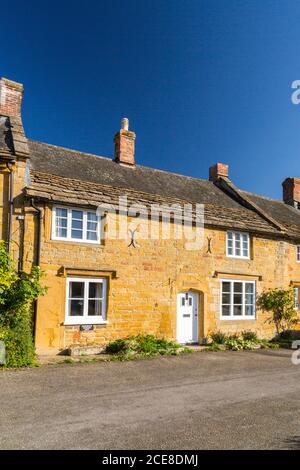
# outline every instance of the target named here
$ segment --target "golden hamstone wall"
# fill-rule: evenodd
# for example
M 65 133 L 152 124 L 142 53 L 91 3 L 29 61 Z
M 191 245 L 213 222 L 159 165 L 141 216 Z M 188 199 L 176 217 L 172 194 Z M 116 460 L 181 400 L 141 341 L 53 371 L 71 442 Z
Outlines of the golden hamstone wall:
M 39 352 L 63 349 L 71 345 L 104 344 L 110 340 L 138 333 L 150 333 L 176 339 L 176 324 L 177 294 L 183 291 L 192 290 L 199 294 L 199 340 L 203 340 L 211 331 L 237 332 L 245 329 L 255 331 L 262 337 L 271 337 L 275 330 L 268 322 L 269 314 L 257 311 L 255 320 L 220 320 L 220 278 L 227 278 L 256 280 L 258 295 L 262 290 L 273 287 L 288 287 L 292 282 L 300 285 L 300 263 L 296 263 L 296 246 L 289 243 L 251 235 L 251 260 L 226 258 L 226 232 L 221 230 L 205 229 L 203 247 L 199 250 L 186 250 L 185 241 L 172 239 L 146 240 L 138 239 L 136 248 L 129 246 L 130 240 L 107 239 L 102 245 L 95 245 L 51 240 L 51 206 L 46 204 L 43 208 L 43 232 L 41 248 L 41 267 L 45 274 L 44 282 L 48 287 L 48 293 L 38 301 L 36 344 Z M 76 272 L 78 276 L 90 275 L 94 277 L 102 274 L 108 277 L 107 325 L 96 325 L 93 331 L 80 331 L 79 326 L 65 326 L 66 276 L 67 270 Z M 21 196 L 16 201 L 13 226 L 13 252 L 16 262 L 19 256 L 20 242 L 20 226 L 24 231 L 23 268 L 30 271 L 32 265 L 37 226 L 34 208 L 27 206 L 23 212 Z M 15 192 L 20 195 L 24 186 L 25 162 L 19 166 L 15 175 Z M 2 204 L 0 217 L 2 234 L 4 239 L 6 226 Z M 17 220 L 17 215 L 25 215 L 25 220 Z M 211 239 L 211 254 L 208 249 L 208 238 Z M 1 174 L 0 185 L 3 185 L 5 176 Z
M 45 212 L 45 232 L 42 245 L 41 267 L 46 273 L 45 283 L 49 286 L 48 294 L 39 300 L 36 345 L 41 348 L 52 348 L 62 349 L 73 344 L 87 345 L 92 344 L 103 344 L 110 340 L 143 332 L 176 339 L 176 324 L 177 294 L 183 291 L 192 290 L 199 293 L 200 302 L 199 315 L 199 340 L 204 339 L 211 331 L 220 330 L 232 333 L 247 329 L 255 331 L 262 337 L 271 337 L 275 330 L 268 322 L 269 314 L 257 311 L 256 320 L 220 320 L 220 278 L 227 278 L 256 280 L 258 295 L 262 290 L 272 287 L 288 287 L 292 281 L 300 283 L 300 264 L 296 262 L 296 247 L 286 242 L 257 237 L 251 237 L 251 260 L 240 260 L 226 257 L 226 231 L 204 229 L 204 246 L 198 251 L 186 251 L 184 240 L 137 240 L 138 247 L 128 247 L 128 240 L 106 240 L 102 246 L 55 241 L 51 240 L 51 211 L 48 207 Z M 107 325 L 96 325 L 94 331 L 80 331 L 79 326 L 64 326 L 66 289 L 66 275 L 60 271 L 62 266 L 78 270 L 78 275 L 88 275 L 87 269 L 106 274 L 109 280 L 108 284 Z M 208 253 L 208 238 L 211 238 L 211 253 Z M 116 278 L 106 273 L 116 271 Z

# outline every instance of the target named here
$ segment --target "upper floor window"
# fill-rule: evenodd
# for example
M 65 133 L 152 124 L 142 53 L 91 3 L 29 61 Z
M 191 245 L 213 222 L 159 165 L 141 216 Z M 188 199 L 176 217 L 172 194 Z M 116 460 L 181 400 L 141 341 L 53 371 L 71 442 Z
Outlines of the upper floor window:
M 221 319 L 255 319 L 255 281 L 228 280 L 221 280 Z
M 296 248 L 297 251 L 296 252 L 297 262 L 300 262 L 300 245 L 297 245 Z
M 250 254 L 249 243 L 249 234 L 243 232 L 227 231 L 227 240 L 226 253 L 228 257 L 248 258 L 250 257 L 249 252 Z
M 80 242 L 95 243 L 99 243 L 100 239 L 100 228 L 99 219 L 95 211 L 80 210 L 74 208 L 56 207 L 53 209 L 52 232 L 52 238 L 58 240 L 66 240 Z
M 67 278 L 67 294 L 66 313 L 65 324 L 97 324 L 106 322 L 106 311 L 107 281 L 103 278 L 89 279 L 91 278 Z

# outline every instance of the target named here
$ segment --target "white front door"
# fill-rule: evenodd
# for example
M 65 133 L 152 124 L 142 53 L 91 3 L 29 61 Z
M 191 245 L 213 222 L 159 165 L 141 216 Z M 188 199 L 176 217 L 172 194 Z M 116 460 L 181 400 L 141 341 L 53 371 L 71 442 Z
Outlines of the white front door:
M 178 294 L 177 313 L 177 341 L 182 344 L 187 343 L 193 343 L 198 342 L 198 294 L 191 292 L 186 292 Z

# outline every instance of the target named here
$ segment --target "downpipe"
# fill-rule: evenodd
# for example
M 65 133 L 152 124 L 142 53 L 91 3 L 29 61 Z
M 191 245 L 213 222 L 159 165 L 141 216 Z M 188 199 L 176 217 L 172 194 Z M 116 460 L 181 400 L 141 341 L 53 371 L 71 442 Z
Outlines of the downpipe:
M 8 253 L 10 254 L 11 253 L 12 241 L 12 228 L 13 208 L 13 200 L 14 180 L 14 173 L 13 168 L 11 163 L 6 163 L 6 166 L 9 172 L 9 201 L 8 224 L 7 245 Z
M 34 199 L 35 198 L 31 198 L 30 203 L 31 206 L 36 212 L 38 224 L 37 231 L 37 242 L 36 255 L 35 266 L 39 267 L 40 265 L 41 251 L 41 241 L 42 219 L 42 209 L 41 209 L 35 204 Z M 35 339 L 36 335 L 36 331 L 37 311 L 38 302 L 36 299 L 34 302 L 33 310 L 34 308 L 33 315 L 33 338 Z

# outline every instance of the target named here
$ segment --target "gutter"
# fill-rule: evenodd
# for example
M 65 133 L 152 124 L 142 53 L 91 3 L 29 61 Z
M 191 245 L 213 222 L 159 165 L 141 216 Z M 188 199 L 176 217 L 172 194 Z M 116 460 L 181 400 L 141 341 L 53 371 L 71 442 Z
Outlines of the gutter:
M 41 244 L 42 214 L 42 209 L 36 206 L 35 201 L 34 203 L 34 198 L 30 198 L 30 204 L 31 206 L 36 212 L 38 222 L 37 239 L 37 248 L 35 266 L 39 267 L 40 265 L 40 260 Z M 37 314 L 38 300 L 34 301 L 33 323 L 33 337 L 35 340 L 36 334 L 36 328 Z

